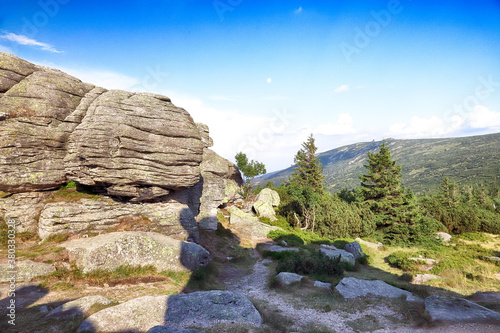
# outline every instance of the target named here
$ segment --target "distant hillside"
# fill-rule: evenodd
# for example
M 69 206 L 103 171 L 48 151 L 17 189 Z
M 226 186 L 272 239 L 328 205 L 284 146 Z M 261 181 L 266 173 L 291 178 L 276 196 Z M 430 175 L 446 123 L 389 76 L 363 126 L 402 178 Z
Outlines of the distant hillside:
M 495 185 L 500 188 L 500 133 L 469 137 L 438 139 L 426 139 L 404 140 L 387 139 L 386 142 L 395 161 L 403 166 L 403 184 L 418 194 L 435 190 L 446 176 L 460 184 L 472 183 L 487 186 Z M 377 152 L 382 141 L 354 144 L 338 148 L 319 154 L 320 159 L 324 168 L 325 182 L 329 190 L 334 193 L 344 188 L 354 188 L 360 185 L 359 176 L 367 171 L 363 166 L 366 162 L 367 152 Z M 287 178 L 293 171 L 293 166 L 286 169 L 263 176 L 259 180 L 260 185 L 270 181 L 277 185 Z

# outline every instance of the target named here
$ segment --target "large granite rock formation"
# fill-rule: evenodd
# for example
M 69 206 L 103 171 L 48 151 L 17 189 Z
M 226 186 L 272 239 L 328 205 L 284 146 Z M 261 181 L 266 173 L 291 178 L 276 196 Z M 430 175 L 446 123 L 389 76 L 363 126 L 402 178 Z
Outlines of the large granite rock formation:
M 38 232 L 42 239 L 56 233 L 102 232 L 118 226 L 123 218 L 142 218 L 155 222 L 158 231 L 181 240 L 198 240 L 198 228 L 217 229 L 217 207 L 235 196 L 243 182 L 239 170 L 230 162 L 208 149 L 213 144 L 207 125 L 195 123 L 187 111 L 174 105 L 168 97 L 147 93 L 133 93 L 116 90 L 108 90 L 88 84 L 57 70 L 33 64 L 12 55 L 0 52 L 0 190 L 11 195 L 0 194 L 0 217 L 16 219 L 19 231 Z M 87 190 L 102 195 L 94 200 L 67 200 L 70 202 L 54 202 L 51 191 L 71 181 L 87 186 Z

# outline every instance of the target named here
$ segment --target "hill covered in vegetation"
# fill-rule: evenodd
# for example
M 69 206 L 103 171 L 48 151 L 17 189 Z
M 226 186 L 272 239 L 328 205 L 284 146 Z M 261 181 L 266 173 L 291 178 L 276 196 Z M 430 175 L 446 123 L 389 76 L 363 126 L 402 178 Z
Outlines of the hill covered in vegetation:
M 448 177 L 461 185 L 471 184 L 488 187 L 500 187 L 500 133 L 486 135 L 454 138 L 398 140 L 394 139 L 387 139 L 386 143 L 390 150 L 394 160 L 402 166 L 403 185 L 410 188 L 417 194 L 422 194 L 433 192 L 438 188 L 444 177 Z M 367 171 L 363 166 L 366 162 L 368 152 L 375 153 L 380 147 L 382 141 L 358 143 L 330 150 L 319 154 L 318 157 L 323 165 L 325 178 L 325 185 L 330 192 L 335 193 L 344 188 L 357 188 L 360 184 L 359 176 Z M 260 177 L 257 182 L 262 185 L 270 181 L 277 185 L 288 178 L 293 173 L 294 167 L 292 167 Z

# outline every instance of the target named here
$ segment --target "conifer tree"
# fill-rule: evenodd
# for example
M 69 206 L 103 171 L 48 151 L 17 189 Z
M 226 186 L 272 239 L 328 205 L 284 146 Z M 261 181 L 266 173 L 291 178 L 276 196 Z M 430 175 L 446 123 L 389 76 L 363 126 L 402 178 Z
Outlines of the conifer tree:
M 302 148 L 297 153 L 294 159 L 296 167 L 292 176 L 291 181 L 296 182 L 303 186 L 310 187 L 314 191 L 320 193 L 324 191 L 324 185 L 323 183 L 324 179 L 321 161 L 315 156 L 317 149 L 312 133 L 308 138 L 306 142 L 302 143 Z
M 364 166 L 368 170 L 367 174 L 360 176 L 361 182 L 361 195 L 370 208 L 377 216 L 377 224 L 380 228 L 403 223 L 413 224 L 414 220 L 416 203 L 412 192 L 405 193 L 405 189 L 401 184 L 401 173 L 402 167 L 392 160 L 390 152 L 384 140 L 382 144 L 379 152 L 375 154 L 368 152 L 367 165 Z

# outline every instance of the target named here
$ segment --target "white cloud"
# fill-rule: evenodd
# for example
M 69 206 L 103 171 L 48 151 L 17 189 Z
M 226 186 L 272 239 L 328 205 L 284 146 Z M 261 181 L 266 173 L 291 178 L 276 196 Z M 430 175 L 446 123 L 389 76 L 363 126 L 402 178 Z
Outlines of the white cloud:
M 500 113 L 491 111 L 482 105 L 477 105 L 474 109 L 469 115 L 467 119 L 468 125 L 472 128 L 476 129 L 493 128 L 500 127 Z
M 269 78 L 266 80 L 268 84 L 271 84 L 272 82 L 272 78 Z
M 76 77 L 84 82 L 86 82 L 109 89 L 130 90 L 136 91 L 141 90 L 141 81 L 137 79 L 120 73 L 109 71 L 91 70 L 68 68 L 59 68 L 64 72 Z
M 42 50 L 51 52 L 56 53 L 62 53 L 62 51 L 59 51 L 49 44 L 37 41 L 23 35 L 19 35 L 12 33 L 3 32 L 4 34 L 0 36 L 1 39 L 5 39 L 16 43 L 22 45 L 33 46 L 37 46 L 41 47 Z
M 334 93 L 336 93 L 336 94 L 349 91 L 350 88 L 349 85 L 345 84 L 342 85 L 334 89 Z
M 300 7 L 293 12 L 296 14 L 300 14 L 303 10 L 304 9 L 300 6 Z
M 321 124 L 311 132 L 315 134 L 332 135 L 339 135 L 348 134 L 356 132 L 354 128 L 354 123 L 353 119 L 349 113 L 340 114 L 338 119 L 335 123 L 331 123 Z

